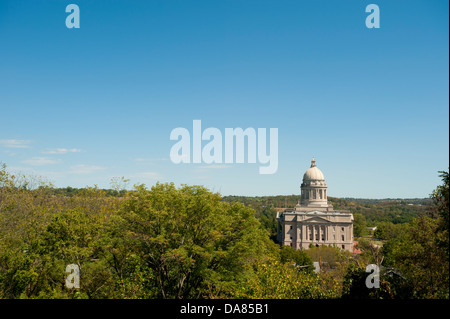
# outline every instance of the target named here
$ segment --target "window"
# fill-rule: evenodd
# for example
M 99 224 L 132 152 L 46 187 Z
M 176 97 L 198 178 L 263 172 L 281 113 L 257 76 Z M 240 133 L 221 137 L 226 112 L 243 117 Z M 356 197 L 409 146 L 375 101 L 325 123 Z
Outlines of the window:
M 345 249 L 345 245 L 342 245 L 342 249 Z
M 344 235 L 341 236 L 342 240 L 343 242 L 344 240 Z
M 344 227 L 341 227 L 342 232 L 344 232 Z
M 293 228 L 292 224 L 290 227 L 291 231 Z

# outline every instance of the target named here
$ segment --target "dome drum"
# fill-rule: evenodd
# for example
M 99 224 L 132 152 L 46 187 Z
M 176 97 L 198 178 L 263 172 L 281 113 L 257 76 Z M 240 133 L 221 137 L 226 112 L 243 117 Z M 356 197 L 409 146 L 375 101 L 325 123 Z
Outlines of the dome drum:
M 303 181 L 301 185 L 301 204 L 309 206 L 328 206 L 327 195 L 327 186 L 325 182 L 325 178 L 322 172 L 316 165 L 314 157 L 311 162 L 311 167 L 304 173 L 303 177 Z

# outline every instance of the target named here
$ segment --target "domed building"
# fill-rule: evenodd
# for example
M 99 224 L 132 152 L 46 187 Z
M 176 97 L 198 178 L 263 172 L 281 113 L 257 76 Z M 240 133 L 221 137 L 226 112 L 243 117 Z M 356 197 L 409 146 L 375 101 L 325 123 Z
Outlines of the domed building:
M 309 169 L 304 173 L 302 183 L 300 187 L 301 194 L 299 203 L 295 207 L 277 213 L 277 238 L 280 243 L 284 245 L 288 245 L 297 249 L 307 249 L 311 246 L 328 245 L 335 246 L 351 252 L 353 251 L 353 215 L 348 211 L 341 210 L 336 212 L 327 199 L 327 188 L 324 175 L 321 170 L 317 167 L 315 159 L 313 158 Z

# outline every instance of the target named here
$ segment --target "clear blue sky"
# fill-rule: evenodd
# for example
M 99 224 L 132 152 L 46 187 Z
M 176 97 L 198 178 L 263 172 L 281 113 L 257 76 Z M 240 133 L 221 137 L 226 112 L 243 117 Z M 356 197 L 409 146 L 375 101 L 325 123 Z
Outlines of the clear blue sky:
M 378 1 L 345 0 L 341 1 L 227 0 L 103 1 L 71 0 L 0 0 L 0 162 L 6 163 L 11 170 L 45 176 L 59 187 L 109 186 L 113 176 L 124 176 L 131 179 L 130 184 L 141 182 L 151 186 L 157 181 L 204 185 L 225 195 L 263 195 L 298 194 L 303 173 L 309 167 L 312 156 L 316 157 L 318 167 L 324 172 L 331 197 L 398 198 L 427 197 L 440 182 L 437 171 L 447 169 L 449 165 L 449 6 L 448 1 Z M 259 175 L 257 164 L 212 165 L 198 164 L 173 164 L 168 156 L 174 142 L 168 138 L 172 129 L 183 126 L 192 132 L 192 122 L 200 118 L 203 127 L 230 128 L 279 128 L 279 168 L 275 175 Z M 380 7 L 381 29 L 367 29 L 365 7 L 372 2 Z M 65 7 L 72 2 L 80 7 L 80 29 L 67 29 Z

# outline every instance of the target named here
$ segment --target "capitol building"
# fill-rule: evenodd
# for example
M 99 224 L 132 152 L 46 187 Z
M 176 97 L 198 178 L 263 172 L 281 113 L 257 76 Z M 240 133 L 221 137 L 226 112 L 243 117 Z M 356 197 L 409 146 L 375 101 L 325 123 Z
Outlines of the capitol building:
M 329 245 L 338 247 L 351 252 L 353 251 L 353 215 L 348 211 L 341 210 L 339 211 L 334 210 L 332 205 L 327 201 L 327 187 L 323 173 L 316 165 L 314 157 L 311 162 L 311 167 L 303 174 L 303 181 L 301 185 L 301 200 L 294 208 L 286 209 L 282 212 L 277 212 L 277 239 L 281 244 L 290 246 L 296 249 L 307 249 L 311 246 Z

